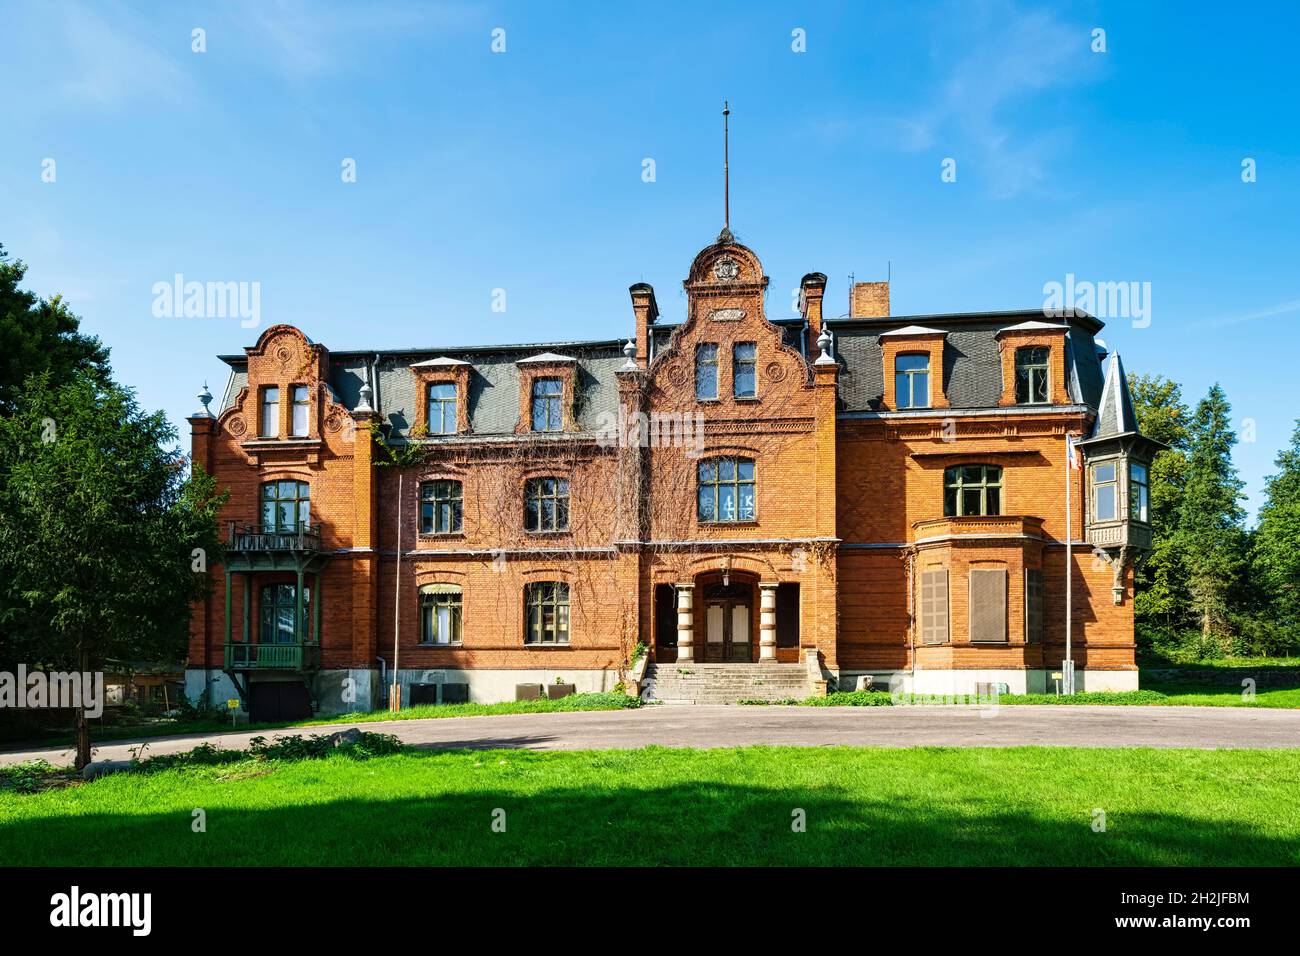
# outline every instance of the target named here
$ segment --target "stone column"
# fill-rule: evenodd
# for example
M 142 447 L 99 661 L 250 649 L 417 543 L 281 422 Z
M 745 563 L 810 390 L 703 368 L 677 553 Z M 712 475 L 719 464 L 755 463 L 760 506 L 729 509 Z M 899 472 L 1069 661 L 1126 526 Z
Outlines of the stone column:
M 776 660 L 776 582 L 760 582 L 760 660 Z
M 693 626 L 694 620 L 693 601 L 694 583 L 680 583 L 676 585 L 678 617 L 677 629 L 678 633 L 678 650 L 677 659 L 679 663 L 693 661 Z

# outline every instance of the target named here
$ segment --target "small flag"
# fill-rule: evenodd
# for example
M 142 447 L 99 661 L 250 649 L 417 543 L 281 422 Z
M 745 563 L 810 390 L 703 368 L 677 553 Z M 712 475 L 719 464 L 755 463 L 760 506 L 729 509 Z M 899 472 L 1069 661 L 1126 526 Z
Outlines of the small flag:
M 1067 459 L 1069 468 L 1076 470 L 1081 470 L 1081 458 L 1076 448 L 1074 436 L 1067 433 Z

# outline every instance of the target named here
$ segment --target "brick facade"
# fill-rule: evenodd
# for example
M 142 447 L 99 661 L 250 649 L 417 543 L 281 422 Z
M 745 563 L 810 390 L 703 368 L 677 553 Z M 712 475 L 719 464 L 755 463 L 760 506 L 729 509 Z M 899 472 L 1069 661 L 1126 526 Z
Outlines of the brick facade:
M 319 710 L 343 710 L 378 704 L 381 669 L 409 684 L 427 671 L 467 684 L 473 700 L 509 698 L 516 683 L 570 681 L 583 690 L 612 688 L 639 641 L 657 661 L 814 662 L 826 677 L 901 676 L 923 690 L 941 678 L 958 692 L 978 678 L 1039 690 L 1065 655 L 1065 435 L 1088 435 L 1097 417 L 1093 319 L 1069 327 L 964 316 L 890 319 L 887 284 L 860 284 L 850 319 L 822 319 L 823 275 L 804 277 L 799 322 L 772 323 L 763 310 L 767 278 L 755 253 L 724 235 L 697 256 L 686 279 L 687 313 L 680 326 L 663 324 L 650 286 L 632 286 L 628 346 L 612 341 L 430 353 L 331 353 L 291 326 L 269 327 L 243 355 L 226 357 L 234 372 L 219 412 L 191 418 L 194 459 L 232 493 L 223 516 L 238 547 L 191 626 L 189 690 L 247 694 L 259 682 L 305 680 Z M 1130 568 L 1119 604 L 1112 601 L 1112 566 L 1078 546 L 1073 564 L 1073 656 L 1087 686 L 1135 686 Z M 266 537 L 260 496 L 268 482 L 302 482 L 319 538 Z M 971 463 L 1001 468 L 997 514 L 945 516 L 945 474 Z M 1005 570 L 1005 634 L 995 642 L 971 642 L 970 570 Z M 1045 344 L 1051 351 L 1051 402 L 1014 409 L 1014 347 Z M 924 645 L 917 629 L 919 575 L 935 567 L 948 571 L 948 640 Z M 929 408 L 895 409 L 892 356 L 919 350 L 932 355 Z M 422 644 L 421 601 L 438 592 L 459 598 L 460 632 Z M 230 665 L 250 657 L 231 642 L 315 642 L 295 668 Z M 558 378 L 562 425 L 552 433 L 532 430 L 533 381 Z M 435 483 L 458 491 L 455 527 L 421 527 L 421 498 Z M 427 386 L 455 384 L 455 433 L 428 436 Z M 1026 570 L 1043 575 L 1042 638 L 1031 642 L 1026 624 Z M 284 623 L 297 612 L 271 606 L 271 585 L 304 586 L 301 634 Z M 529 611 L 529 600 L 555 584 L 567 585 L 567 612 Z M 1084 472 L 1073 472 L 1071 536 L 1083 539 Z M 975 350 L 951 344 L 986 328 L 985 366 L 960 365 Z M 305 434 L 294 435 L 295 386 L 309 396 Z M 371 437 L 374 424 L 398 453 L 419 452 L 402 468 Z M 559 507 L 548 495 L 564 497 L 568 519 L 546 527 Z M 279 408 L 265 411 L 267 388 L 278 388 Z M 525 504 L 538 488 L 545 503 Z M 262 435 L 268 414 L 279 426 Z

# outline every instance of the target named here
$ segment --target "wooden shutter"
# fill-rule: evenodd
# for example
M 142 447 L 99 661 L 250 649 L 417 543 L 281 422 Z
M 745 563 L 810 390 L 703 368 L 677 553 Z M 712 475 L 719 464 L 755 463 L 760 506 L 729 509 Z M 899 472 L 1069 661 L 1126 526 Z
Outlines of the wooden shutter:
M 1026 569 L 1025 577 L 1026 644 L 1040 644 L 1043 640 L 1043 575 L 1041 570 Z
M 1004 568 L 992 569 L 971 569 L 969 599 L 970 641 L 980 643 L 1007 642 L 1006 612 L 1007 574 Z
M 934 569 L 921 572 L 921 636 L 923 644 L 943 644 L 949 641 L 948 607 L 948 573 L 946 569 Z

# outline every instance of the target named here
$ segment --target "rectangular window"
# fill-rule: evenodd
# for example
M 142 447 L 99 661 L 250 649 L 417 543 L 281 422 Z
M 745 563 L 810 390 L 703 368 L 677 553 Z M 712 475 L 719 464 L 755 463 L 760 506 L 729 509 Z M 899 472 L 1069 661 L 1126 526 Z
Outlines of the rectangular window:
M 712 400 L 718 398 L 718 346 L 714 344 L 701 344 L 696 346 L 695 373 L 695 392 L 697 400 Z
M 308 387 L 304 385 L 295 385 L 292 389 L 292 427 L 291 434 L 296 437 L 303 437 L 309 435 L 309 418 L 310 404 Z
M 1117 495 L 1116 464 L 1112 462 L 1094 464 L 1092 468 L 1093 508 L 1093 521 L 1109 521 L 1117 519 Z
M 897 408 L 901 409 L 916 408 L 928 408 L 930 404 L 928 384 L 930 356 L 912 354 L 910 355 L 898 355 L 895 359 L 895 397 Z
M 525 629 L 525 644 L 536 645 L 566 645 L 570 643 L 569 626 L 569 585 L 562 582 L 539 582 L 527 585 L 525 595 L 526 606 Z
M 525 527 L 527 531 L 566 531 L 569 526 L 569 483 L 566 479 L 546 477 L 528 480 L 525 489 Z
M 263 484 L 261 494 L 263 532 L 269 533 L 295 533 L 310 527 L 310 489 L 307 483 L 294 480 L 281 480 Z
M 280 432 L 279 415 L 279 388 L 275 386 L 267 386 L 262 389 L 262 397 L 260 431 L 260 437 L 278 437 Z
M 1130 463 L 1130 489 L 1129 496 L 1130 518 L 1144 523 L 1149 522 L 1149 474 L 1146 466 L 1138 463 Z
M 428 387 L 427 426 L 429 434 L 454 434 L 457 430 L 457 398 L 455 383 L 433 383 Z
M 302 613 L 295 633 L 294 623 L 297 600 L 296 586 L 291 583 L 267 585 L 261 588 L 259 605 L 260 617 L 259 642 L 263 644 L 291 644 L 310 641 L 308 626 L 308 615 L 311 597 L 309 588 L 303 588 Z
M 677 647 L 678 632 L 676 588 L 671 584 L 656 584 L 654 592 L 655 627 L 655 644 L 657 649 Z
M 1030 347 L 1018 349 L 1015 355 L 1016 377 L 1016 402 L 1023 405 L 1040 404 L 1047 404 L 1049 400 L 1048 380 L 1050 349 L 1046 347 Z
M 756 396 L 756 343 L 737 343 L 733 349 L 733 388 L 735 397 L 747 398 Z
M 752 459 L 717 458 L 700 462 L 697 473 L 698 480 L 697 519 L 702 522 L 727 522 L 754 521 L 756 517 L 755 500 L 755 466 Z
M 776 589 L 775 621 L 776 625 L 776 643 L 778 648 L 798 648 L 800 639 L 799 619 L 800 615 L 800 585 L 796 583 L 779 583 Z
M 533 381 L 532 392 L 532 430 L 536 432 L 556 432 L 562 430 L 562 382 L 557 378 L 539 378 Z
M 420 613 L 421 621 L 420 644 L 443 645 L 461 642 L 462 622 L 462 598 L 461 589 L 453 585 L 431 585 L 422 589 L 420 596 Z
M 1007 573 L 1005 568 L 974 568 L 970 570 L 969 595 L 969 638 L 972 643 L 1007 643 Z
M 1044 608 L 1043 572 L 1037 569 L 1026 569 L 1025 578 L 1026 644 L 1041 644 L 1043 640 L 1044 622 Z
M 921 596 L 920 605 L 920 626 L 922 643 L 929 645 L 948 643 L 949 637 L 948 612 L 948 573 L 946 569 L 934 569 L 921 572 L 920 579 Z
M 448 534 L 461 532 L 463 515 L 462 504 L 462 485 L 461 481 L 445 480 L 438 480 L 423 483 L 420 488 L 420 533 L 425 534 Z
M 951 467 L 945 470 L 944 513 L 945 517 L 1001 515 L 1002 468 L 990 465 L 964 465 Z

